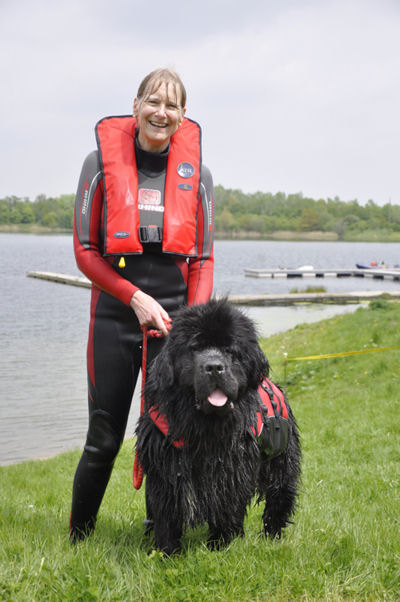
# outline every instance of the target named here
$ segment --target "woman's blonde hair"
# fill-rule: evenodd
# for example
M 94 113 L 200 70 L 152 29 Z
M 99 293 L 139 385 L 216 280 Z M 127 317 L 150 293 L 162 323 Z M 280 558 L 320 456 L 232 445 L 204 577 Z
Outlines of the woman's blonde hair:
M 168 91 L 169 85 L 172 84 L 175 96 L 175 102 L 183 109 L 186 105 L 186 90 L 178 74 L 172 70 L 164 68 L 160 68 L 153 71 L 144 78 L 139 86 L 137 93 L 137 98 L 139 101 L 147 98 L 157 90 L 165 82 Z M 178 91 L 177 87 L 179 87 L 180 93 L 180 103 L 179 100 Z

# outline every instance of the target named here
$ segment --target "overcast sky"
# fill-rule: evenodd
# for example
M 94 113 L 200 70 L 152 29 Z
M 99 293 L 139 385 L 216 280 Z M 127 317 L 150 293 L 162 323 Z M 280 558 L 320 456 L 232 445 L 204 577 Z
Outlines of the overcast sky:
M 197 2 L 169 0 L 0 0 L 1 93 L 0 198 L 9 195 L 34 197 L 42 192 L 48 196 L 75 192 L 83 159 L 95 146 L 94 125 L 103 116 L 129 114 L 139 82 L 150 71 L 162 65 L 177 69 L 188 91 L 187 116 L 202 124 L 204 161 L 213 173 L 214 183 L 248 192 L 302 192 L 306 197 L 351 200 L 400 203 L 399 147 L 400 143 L 400 0 L 201 0 Z

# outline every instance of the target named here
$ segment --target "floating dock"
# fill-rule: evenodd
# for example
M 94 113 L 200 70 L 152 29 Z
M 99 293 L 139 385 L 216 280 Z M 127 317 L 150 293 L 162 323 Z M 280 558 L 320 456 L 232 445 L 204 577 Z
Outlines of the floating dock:
M 40 279 L 58 283 L 76 286 L 80 287 L 91 288 L 91 282 L 87 278 L 83 277 L 49 272 L 33 271 L 29 271 L 27 274 L 28 277 Z
M 311 303 L 341 305 L 344 304 L 358 304 L 376 299 L 396 300 L 400 301 L 400 290 L 391 292 L 379 291 L 361 291 L 337 293 L 317 292 L 319 293 L 293 293 L 273 294 L 241 295 L 229 295 L 228 298 L 230 302 L 241 305 L 268 306 L 286 306 L 298 304 L 307 304 Z
M 285 306 L 303 303 L 315 303 L 336 304 L 359 303 L 381 298 L 391 300 L 400 300 L 400 290 L 391 292 L 379 291 L 359 291 L 339 293 L 326 293 L 328 292 L 307 293 L 259 294 L 253 295 L 249 294 L 241 295 L 228 295 L 229 302 L 240 305 L 269 306 Z M 29 271 L 26 276 L 53 282 L 81 287 L 90 288 L 92 283 L 87 279 L 83 277 L 60 274 L 51 272 Z
M 351 268 L 347 269 L 339 268 L 334 269 L 332 268 L 327 269 L 311 268 L 304 269 L 300 268 L 294 269 L 282 269 L 278 268 L 266 269 L 259 269 L 245 268 L 244 272 L 246 277 L 261 278 L 318 278 L 331 277 L 344 278 L 348 277 L 367 278 L 379 279 L 381 280 L 388 279 L 400 281 L 400 268 L 394 268 L 389 269 L 383 268 L 368 268 L 364 269 L 358 268 Z

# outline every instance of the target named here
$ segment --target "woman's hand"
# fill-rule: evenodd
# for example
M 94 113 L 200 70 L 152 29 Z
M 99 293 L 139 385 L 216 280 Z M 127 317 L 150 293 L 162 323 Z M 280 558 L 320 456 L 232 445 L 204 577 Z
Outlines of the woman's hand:
M 141 326 L 155 328 L 167 336 L 171 327 L 171 319 L 168 314 L 158 302 L 154 298 L 140 290 L 137 290 L 132 296 L 130 302 L 130 306 L 135 312 Z

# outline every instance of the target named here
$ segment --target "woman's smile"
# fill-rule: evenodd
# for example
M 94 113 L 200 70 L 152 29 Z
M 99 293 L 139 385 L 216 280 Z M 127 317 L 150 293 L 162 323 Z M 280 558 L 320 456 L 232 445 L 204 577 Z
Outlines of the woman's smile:
M 184 115 L 185 109 L 181 107 L 181 100 L 179 92 L 179 98 L 174 87 L 163 82 L 160 87 L 144 99 L 135 99 L 134 106 L 134 114 L 136 118 L 139 131 L 138 138 L 140 146 L 145 150 L 152 152 L 161 152 L 166 149 L 170 141 L 171 136 L 175 133 L 181 123 Z

